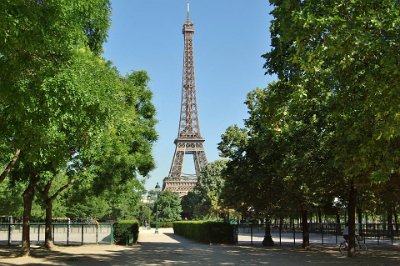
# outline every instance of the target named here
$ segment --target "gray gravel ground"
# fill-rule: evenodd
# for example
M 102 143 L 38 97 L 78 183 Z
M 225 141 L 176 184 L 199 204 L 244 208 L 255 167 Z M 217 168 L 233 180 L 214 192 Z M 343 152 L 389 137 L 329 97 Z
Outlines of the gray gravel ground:
M 32 257 L 16 257 L 19 249 L 4 247 L 0 247 L 0 265 L 86 265 L 90 266 L 115 265 L 242 265 L 400 265 L 400 246 L 391 246 L 371 247 L 367 254 L 360 254 L 352 258 L 342 257 L 336 247 L 313 247 L 308 250 L 290 247 L 284 247 L 264 248 L 260 246 L 246 246 L 210 245 L 193 242 L 173 234 L 172 229 L 162 229 L 159 234 L 154 234 L 154 229 L 150 230 L 143 229 L 140 233 L 139 244 L 134 246 L 98 245 L 88 245 L 76 247 L 57 247 L 51 251 L 47 251 L 39 247 L 34 247 L 32 251 Z

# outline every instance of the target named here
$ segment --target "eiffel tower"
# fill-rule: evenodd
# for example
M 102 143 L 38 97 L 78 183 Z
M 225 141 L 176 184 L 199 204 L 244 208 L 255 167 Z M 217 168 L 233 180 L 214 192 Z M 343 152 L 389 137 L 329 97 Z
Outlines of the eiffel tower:
M 182 196 L 186 195 L 190 191 L 192 191 L 196 183 L 198 176 L 207 163 L 207 160 L 203 143 L 205 139 L 201 137 L 199 123 L 199 119 L 197 107 L 194 64 L 193 42 L 194 26 L 190 19 L 190 5 L 188 0 L 187 7 L 187 18 L 183 26 L 184 44 L 183 79 L 182 80 L 182 89 L 181 108 L 178 135 L 174 142 L 176 147 L 171 166 L 168 176 L 164 178 L 163 186 L 163 190 L 167 190 L 177 192 Z M 193 155 L 195 170 L 195 175 L 189 175 L 182 173 L 184 158 L 188 154 Z

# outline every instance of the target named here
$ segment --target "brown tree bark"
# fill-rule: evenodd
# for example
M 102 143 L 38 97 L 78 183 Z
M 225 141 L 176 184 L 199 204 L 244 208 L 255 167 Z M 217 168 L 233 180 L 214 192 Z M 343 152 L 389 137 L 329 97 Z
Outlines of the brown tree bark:
M 34 196 L 35 189 L 34 189 L 36 181 L 36 176 L 32 175 L 29 180 L 29 184 L 23 194 L 23 202 L 24 204 L 23 217 L 22 243 L 21 254 L 23 256 L 29 256 L 30 254 L 30 220 L 31 216 L 32 204 Z
M 318 208 L 318 223 L 321 224 L 322 224 L 322 213 L 321 208 Z
M 362 210 L 361 208 L 357 208 L 357 212 L 358 228 L 357 226 L 358 235 L 361 235 L 359 236 L 363 235 L 362 226 Z
M 43 191 L 42 190 L 43 199 L 46 205 L 45 229 L 45 247 L 50 250 L 53 246 L 53 239 L 51 227 L 52 225 L 52 201 L 49 197 L 49 191 L 51 187 L 52 181 L 50 180 L 46 185 Z
M 302 216 L 302 222 L 303 240 L 302 247 L 305 248 L 309 246 L 309 236 L 308 219 L 308 212 L 306 208 L 304 207 L 303 207 L 301 212 Z
M 387 235 L 390 239 L 393 239 L 393 214 L 392 209 L 393 208 L 389 207 L 387 215 L 388 226 Z
M 52 226 L 52 209 L 53 205 L 52 204 L 52 200 L 48 200 L 47 202 L 46 200 L 46 210 L 45 229 L 45 248 L 50 249 L 53 247 L 53 237 L 51 228 Z
M 52 184 L 52 180 L 49 181 L 42 192 L 43 198 L 45 202 L 46 206 L 45 231 L 45 248 L 50 249 L 54 246 L 53 241 L 53 237 L 51 227 L 52 229 L 52 215 L 53 201 L 59 194 L 70 186 L 74 181 L 74 179 L 70 179 L 67 184 L 66 184 L 61 187 L 51 196 L 49 196 L 50 189 Z
M 13 157 L 9 162 L 6 167 L 3 171 L 0 176 L 0 183 L 4 180 L 11 170 L 17 161 L 19 157 L 20 153 L 20 149 L 17 149 Z

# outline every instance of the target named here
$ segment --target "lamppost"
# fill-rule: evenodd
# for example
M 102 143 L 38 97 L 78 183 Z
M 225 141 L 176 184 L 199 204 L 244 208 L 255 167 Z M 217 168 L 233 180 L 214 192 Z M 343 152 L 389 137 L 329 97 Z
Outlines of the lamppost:
M 158 198 L 158 195 L 160 191 L 160 187 L 158 181 L 155 187 L 156 200 L 155 202 L 156 218 L 156 226 L 155 233 L 158 234 L 158 206 L 157 202 Z
M 150 223 L 151 217 L 151 212 L 150 203 L 151 197 L 148 193 L 147 197 L 148 209 L 148 217 L 149 215 L 148 220 L 148 228 L 150 231 L 151 227 Z

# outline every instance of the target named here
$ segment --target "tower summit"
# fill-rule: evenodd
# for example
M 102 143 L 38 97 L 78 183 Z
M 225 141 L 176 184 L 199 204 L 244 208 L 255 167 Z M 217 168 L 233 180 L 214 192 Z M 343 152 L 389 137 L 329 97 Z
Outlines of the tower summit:
M 190 19 L 190 4 L 188 0 L 187 5 L 187 17 L 182 30 L 184 37 L 183 73 L 182 82 L 181 108 L 178 135 L 174 142 L 176 146 L 170 170 L 168 176 L 164 178 L 163 190 L 167 190 L 177 192 L 182 196 L 193 190 L 200 172 L 207 165 L 207 160 L 203 143 L 205 140 L 201 137 L 199 123 L 199 119 L 197 105 L 195 79 L 193 41 L 194 31 L 194 26 Z M 189 175 L 182 173 L 184 158 L 188 154 L 193 155 L 195 170 L 195 175 Z

